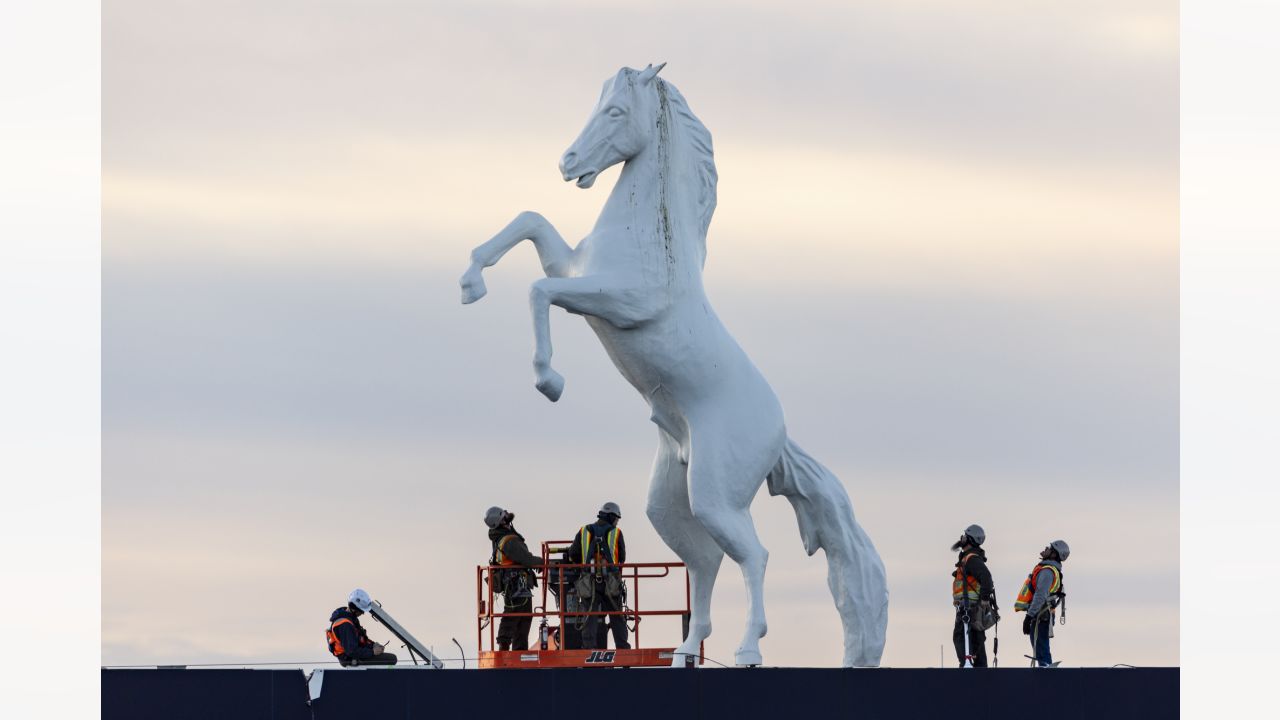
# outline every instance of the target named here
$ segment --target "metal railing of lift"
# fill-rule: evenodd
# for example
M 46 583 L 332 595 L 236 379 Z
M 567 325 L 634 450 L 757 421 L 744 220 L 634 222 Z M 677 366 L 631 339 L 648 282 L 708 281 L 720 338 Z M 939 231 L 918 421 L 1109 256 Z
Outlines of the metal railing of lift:
M 562 643 L 567 619 L 596 616 L 620 616 L 633 620 L 635 647 L 641 648 L 640 624 L 643 617 L 678 616 L 688 618 L 691 602 L 687 572 L 685 576 L 685 601 L 683 609 L 662 609 L 646 610 L 641 607 L 641 580 L 655 580 L 670 577 L 672 569 L 685 568 L 684 563 L 678 562 L 609 564 L 608 568 L 620 570 L 623 581 L 629 581 L 633 592 L 628 606 L 621 610 L 567 610 L 565 599 L 572 583 L 567 580 L 568 571 L 594 569 L 596 565 L 589 563 L 563 563 L 550 561 L 550 554 L 559 550 L 552 545 L 563 544 L 568 541 L 554 541 L 542 543 L 543 564 L 534 568 L 522 568 L 533 571 L 541 586 L 541 605 L 535 605 L 527 612 L 495 611 L 495 596 L 501 593 L 495 589 L 495 573 L 523 566 L 477 566 L 477 649 L 484 652 L 484 629 L 489 629 L 489 646 L 491 650 L 496 647 L 496 627 L 493 620 L 507 617 L 558 618 Z M 548 610 L 548 596 L 551 591 L 548 581 L 554 570 L 556 578 L 556 610 Z

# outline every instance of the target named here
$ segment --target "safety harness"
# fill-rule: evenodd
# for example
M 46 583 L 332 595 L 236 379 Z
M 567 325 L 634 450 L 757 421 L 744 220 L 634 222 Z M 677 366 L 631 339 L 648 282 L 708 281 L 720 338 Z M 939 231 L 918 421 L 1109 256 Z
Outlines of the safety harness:
M 997 630 L 992 653 L 998 667 L 998 624 L 1000 617 L 993 603 L 981 603 L 980 584 L 977 577 L 967 574 L 965 569 L 970 559 L 982 556 L 977 552 L 971 552 L 963 555 L 957 563 L 952 585 L 953 605 L 964 614 L 961 617 L 965 633 L 966 661 L 971 664 L 975 657 L 972 653 L 969 634 L 971 627 L 984 631 L 994 626 Z
M 499 588 L 499 593 L 503 595 L 505 603 L 520 604 L 524 599 L 532 597 L 532 593 L 529 587 L 528 574 L 522 569 L 499 570 L 495 573 Z M 507 556 L 504 551 L 505 545 L 510 539 L 520 537 L 514 533 L 509 533 L 494 543 L 490 564 L 509 568 L 518 564 L 514 560 Z
M 1051 570 L 1052 578 L 1048 592 L 1047 601 L 1037 617 L 1032 619 L 1031 636 L 1033 649 L 1037 647 L 1041 626 L 1040 617 L 1047 612 L 1049 616 L 1048 630 L 1049 638 L 1053 637 L 1053 627 L 1057 622 L 1056 608 L 1060 605 L 1062 609 L 1062 624 L 1066 624 L 1065 590 L 1063 585 L 1061 569 L 1047 563 L 1037 563 L 1021 587 L 1014 605 L 1016 611 L 1028 611 L 1036 593 L 1039 573 L 1044 569 Z M 1037 662 L 1034 656 L 1028 656 L 1031 660 L 1031 666 L 1036 668 Z
M 975 552 L 964 555 L 957 564 L 952 583 L 953 604 L 957 607 L 961 606 L 963 600 L 967 599 L 970 604 L 977 603 L 980 598 L 979 592 L 980 586 L 978 579 L 965 573 L 965 567 L 970 559 L 979 555 Z
M 334 621 L 326 631 L 326 638 L 330 652 L 336 657 L 340 659 L 346 654 L 346 650 L 336 632 L 337 627 L 343 624 L 355 625 L 350 619 L 344 617 Z
M 587 565 L 576 579 L 574 589 L 583 607 L 590 609 L 596 607 L 595 603 L 597 588 L 601 588 L 604 596 L 612 601 L 626 613 L 626 588 L 618 568 L 610 567 L 619 563 L 618 547 L 621 531 L 615 526 L 602 536 L 592 533 L 590 525 L 583 525 L 579 532 L 578 541 L 583 563 Z M 575 626 L 579 629 L 585 626 L 589 616 L 578 616 Z
M 1024 582 L 1019 592 L 1014 604 L 1015 611 L 1028 611 L 1037 590 L 1037 579 L 1042 569 L 1051 570 L 1053 578 L 1048 592 L 1049 600 L 1046 606 L 1053 609 L 1061 602 L 1065 602 L 1065 591 L 1063 587 L 1061 570 L 1053 565 L 1045 563 L 1038 563 L 1033 569 Z M 1065 605 L 1064 607 L 1064 621 L 1065 619 Z
M 351 625 L 356 632 L 358 645 L 365 645 L 361 627 L 349 617 L 341 617 L 331 623 L 325 633 L 329 651 L 345 665 L 357 662 L 355 657 L 346 657 L 350 649 L 343 645 L 337 632 L 337 628 L 344 624 Z

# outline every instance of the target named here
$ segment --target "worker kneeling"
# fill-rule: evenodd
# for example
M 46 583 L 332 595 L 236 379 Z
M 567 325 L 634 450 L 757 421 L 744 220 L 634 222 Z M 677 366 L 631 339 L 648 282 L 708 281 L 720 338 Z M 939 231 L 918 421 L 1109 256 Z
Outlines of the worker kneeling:
M 350 593 L 347 606 L 335 609 L 330 618 L 330 625 L 326 633 L 329 650 L 343 666 L 366 665 L 395 665 L 397 661 L 395 654 L 384 652 L 384 645 L 370 641 L 358 618 L 370 609 L 372 604 L 369 595 L 365 590 L 358 588 Z
M 582 611 L 620 613 L 607 616 L 616 649 L 628 649 L 626 617 L 622 614 L 626 601 L 626 587 L 618 564 L 625 563 L 626 554 L 622 533 L 617 524 L 621 517 L 619 505 L 607 501 L 598 513 L 597 522 L 582 527 L 568 553 L 568 561 L 573 564 L 585 564 L 589 566 L 580 570 L 574 586 Z M 587 615 L 582 630 L 582 641 L 584 649 L 605 649 L 607 636 L 601 627 L 604 615 Z

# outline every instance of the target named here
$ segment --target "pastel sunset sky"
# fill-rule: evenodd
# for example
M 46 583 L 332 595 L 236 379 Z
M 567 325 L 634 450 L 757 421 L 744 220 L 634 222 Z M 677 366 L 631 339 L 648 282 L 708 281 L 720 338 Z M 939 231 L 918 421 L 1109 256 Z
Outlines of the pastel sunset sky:
M 329 612 L 361 585 L 443 656 L 475 651 L 474 570 L 490 553 L 481 516 L 494 503 L 517 512 L 517 527 L 533 541 L 569 536 L 607 499 L 619 502 L 632 560 L 674 560 L 643 517 L 655 432 L 643 401 L 624 383 L 583 321 L 554 310 L 551 323 L 566 394 L 554 405 L 533 390 L 527 285 L 541 273 L 527 244 L 488 273 L 489 297 L 463 308 L 457 284 L 471 251 L 524 209 L 541 211 L 572 243 L 588 232 L 619 169 L 584 191 L 562 181 L 555 163 L 585 122 L 601 83 L 622 67 L 659 63 L 713 135 L 720 182 L 705 274 L 710 301 L 782 399 L 791 436 L 840 476 L 888 568 L 891 607 L 885 666 L 951 665 L 950 544 L 968 523 L 982 523 L 1004 615 L 1001 665 L 1021 666 L 1026 648 L 1011 601 L 1043 545 L 1067 539 L 1070 619 L 1053 646 L 1065 665 L 1178 665 L 1178 3 L 1161 0 L 1052 4 L 1006 1 L 604 2 L 135 1 L 103 6 L 103 664 L 325 661 L 322 634 Z M 840 629 L 820 557 L 805 556 L 789 504 L 762 491 L 753 513 L 768 550 L 766 664 L 832 666 L 841 660 Z M 738 568 L 726 562 L 716 592 L 708 657 L 731 662 L 746 613 Z M 677 632 L 654 622 L 650 643 Z

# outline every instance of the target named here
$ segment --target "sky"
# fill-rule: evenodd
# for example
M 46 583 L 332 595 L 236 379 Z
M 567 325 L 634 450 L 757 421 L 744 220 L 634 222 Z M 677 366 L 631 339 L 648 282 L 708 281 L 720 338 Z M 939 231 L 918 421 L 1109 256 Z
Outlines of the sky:
M 541 274 L 527 243 L 488 272 L 489 296 L 464 308 L 456 284 L 471 251 L 524 209 L 542 212 L 572 243 L 589 231 L 619 169 L 584 191 L 562 181 L 555 164 L 585 122 L 601 83 L 620 68 L 659 63 L 713 135 L 720 182 L 704 277 L 711 303 L 782 399 L 790 435 L 841 478 L 886 565 L 891 592 L 885 666 L 951 665 L 950 544 L 969 523 L 981 523 L 1005 619 L 1002 666 L 1026 662 L 1012 597 L 1048 540 L 1068 540 L 1069 625 L 1058 630 L 1053 652 L 1068 665 L 1178 665 L 1178 44 L 1176 3 L 759 2 L 379 2 L 107 2 L 103 9 L 103 664 L 323 661 L 327 615 L 361 585 L 442 656 L 475 652 L 475 566 L 488 559 L 484 508 L 502 504 L 531 541 L 569 537 L 606 499 L 620 503 L 631 558 L 674 561 L 642 513 L 657 434 L 644 403 L 619 376 L 583 321 L 554 310 L 551 324 L 566 394 L 552 405 L 533 389 L 527 285 Z M 766 664 L 832 666 L 841 661 L 841 633 L 820 557 L 805 556 L 789 504 L 762 491 L 752 511 L 768 551 Z M 745 598 L 738 569 L 726 560 L 716 589 L 707 657 L 729 662 L 743 630 Z M 652 620 L 646 645 L 678 632 Z

